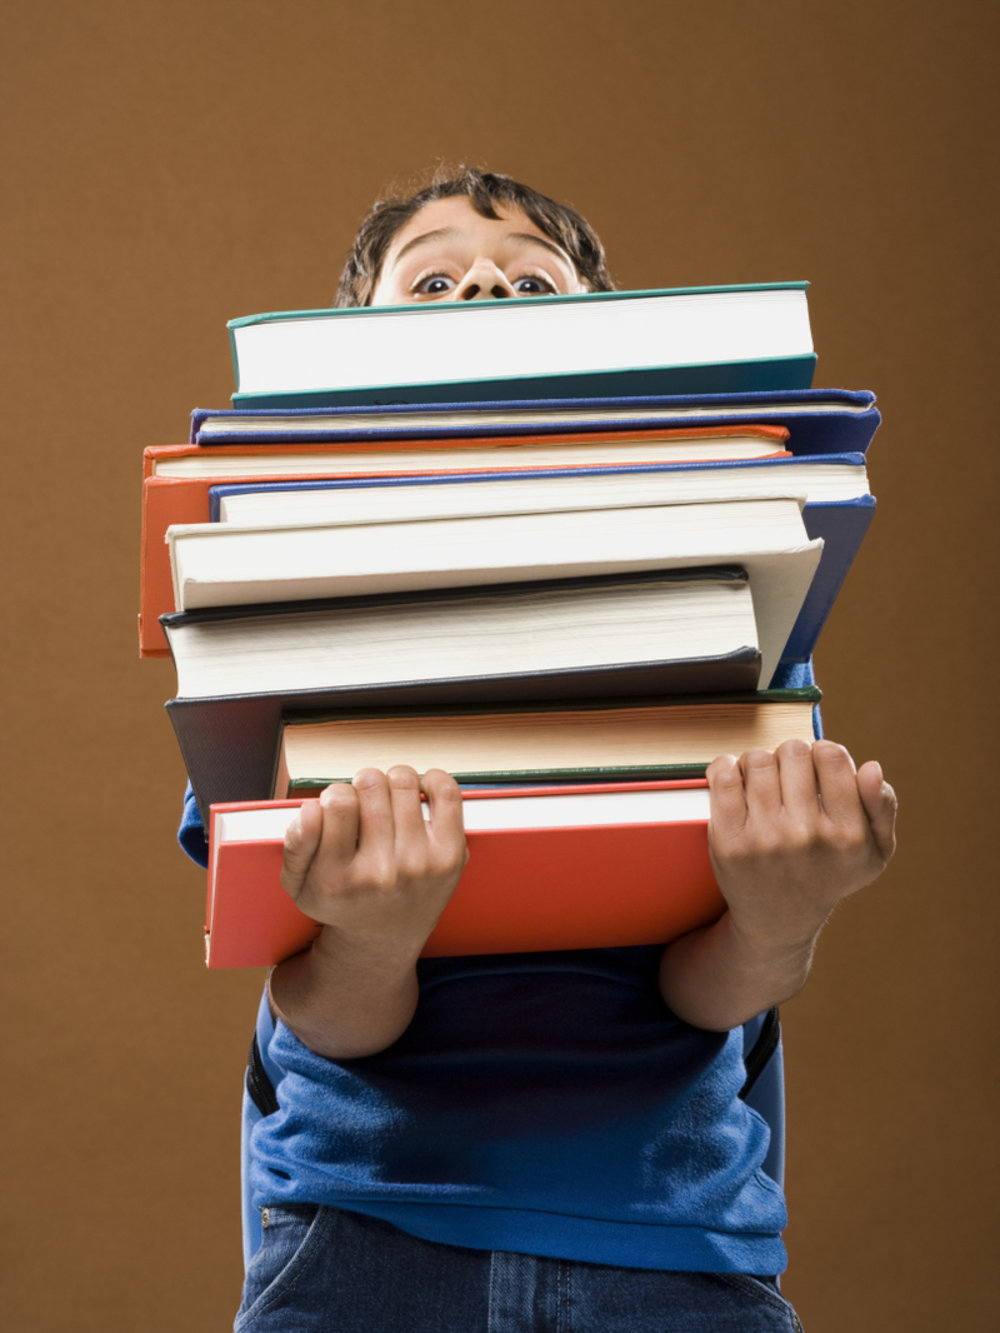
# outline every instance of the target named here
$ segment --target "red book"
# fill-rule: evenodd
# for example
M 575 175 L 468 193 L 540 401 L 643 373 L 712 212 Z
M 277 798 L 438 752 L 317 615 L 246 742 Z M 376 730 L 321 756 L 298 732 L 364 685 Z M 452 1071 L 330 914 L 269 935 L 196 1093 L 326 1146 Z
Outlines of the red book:
M 621 946 L 663 943 L 717 918 L 725 907 L 711 868 L 707 844 L 708 788 L 703 780 L 468 790 L 463 793 L 470 861 L 424 950 L 426 957 Z M 320 929 L 282 889 L 279 877 L 284 829 L 300 801 L 269 801 L 214 805 L 211 810 L 205 959 L 210 968 L 270 965 L 305 948 Z
M 168 525 L 210 521 L 210 487 L 224 484 L 421 476 L 429 478 L 465 473 L 618 466 L 644 462 L 663 465 L 708 460 L 723 461 L 786 457 L 789 432 L 785 427 L 750 425 L 593 432 L 552 435 L 363 441 L 356 440 L 296 445 L 171 445 L 147 447 L 144 453 L 141 553 L 139 635 L 140 657 L 169 655 L 158 617 L 175 609 L 169 553 L 164 537 Z

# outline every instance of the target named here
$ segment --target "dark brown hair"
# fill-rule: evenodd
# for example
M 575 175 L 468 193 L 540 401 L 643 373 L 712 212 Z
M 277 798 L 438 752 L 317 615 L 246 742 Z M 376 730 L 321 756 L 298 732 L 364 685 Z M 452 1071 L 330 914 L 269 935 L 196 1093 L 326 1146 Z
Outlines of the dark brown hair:
M 335 307 L 369 306 L 388 249 L 397 232 L 425 205 L 444 198 L 466 196 L 483 217 L 498 218 L 497 205 L 520 208 L 547 237 L 565 249 L 586 287 L 596 292 L 616 289 L 607 267 L 603 246 L 590 224 L 577 211 L 503 175 L 466 167 L 458 174 L 436 181 L 408 197 L 383 199 L 375 203 L 361 224 L 343 270 L 334 303 Z

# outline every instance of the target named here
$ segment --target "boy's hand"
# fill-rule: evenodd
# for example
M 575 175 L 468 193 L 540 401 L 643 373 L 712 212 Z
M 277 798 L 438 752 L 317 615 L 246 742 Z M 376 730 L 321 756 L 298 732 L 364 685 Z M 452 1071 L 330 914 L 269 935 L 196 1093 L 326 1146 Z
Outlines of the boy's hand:
M 374 769 L 361 770 L 351 783 L 332 784 L 315 800 L 305 802 L 286 834 L 282 884 L 304 913 L 322 923 L 343 940 L 365 949 L 419 953 L 455 888 L 467 859 L 460 790 L 452 778 L 438 769 L 427 772 L 422 781 L 413 769 L 400 766 L 383 773 Z M 420 791 L 426 794 L 430 818 L 424 819 Z
M 413 769 L 398 766 L 385 773 L 369 768 L 358 773 L 352 784 L 332 784 L 317 800 L 305 802 L 286 834 L 282 884 L 301 909 L 324 926 L 309 948 L 277 965 L 268 976 L 271 1009 L 316 1053 L 330 1059 L 360 1058 L 385 1049 L 400 1037 L 410 1023 L 418 1001 L 417 958 L 455 888 L 467 860 L 460 789 L 451 777 L 436 769 L 419 778 Z M 424 790 L 430 817 L 425 821 L 419 797 Z
M 717 758 L 707 770 L 712 802 L 708 839 L 717 880 L 728 905 L 733 927 L 747 944 L 767 950 L 809 947 L 837 902 L 876 879 L 895 852 L 896 797 L 876 762 L 865 763 L 858 771 L 846 749 L 831 742 L 790 740 L 773 752 L 754 749 L 738 759 L 728 755 Z
M 773 752 L 754 749 L 741 757 L 719 756 L 707 769 L 711 800 L 708 834 L 713 866 L 728 909 L 717 922 L 674 940 L 662 953 L 659 975 L 661 994 L 674 1013 L 693 1025 L 719 1031 L 731 1029 L 799 992 L 808 977 L 816 941 L 828 915 L 840 900 L 877 878 L 894 853 L 896 798 L 876 763 L 865 763 L 858 771 L 846 750 L 832 742 L 789 740 Z

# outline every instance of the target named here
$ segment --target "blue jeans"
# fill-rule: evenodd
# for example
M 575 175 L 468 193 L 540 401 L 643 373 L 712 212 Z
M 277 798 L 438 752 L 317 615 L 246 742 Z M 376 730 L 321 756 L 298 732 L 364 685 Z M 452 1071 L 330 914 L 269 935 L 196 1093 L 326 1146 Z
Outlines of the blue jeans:
M 799 1321 L 772 1281 L 738 1274 L 677 1273 L 609 1267 L 502 1252 L 493 1253 L 426 1242 L 374 1218 L 324 1206 L 299 1205 L 266 1210 L 262 1243 L 249 1267 L 234 1333 L 712 1333 L 758 1333 L 801 1330 Z

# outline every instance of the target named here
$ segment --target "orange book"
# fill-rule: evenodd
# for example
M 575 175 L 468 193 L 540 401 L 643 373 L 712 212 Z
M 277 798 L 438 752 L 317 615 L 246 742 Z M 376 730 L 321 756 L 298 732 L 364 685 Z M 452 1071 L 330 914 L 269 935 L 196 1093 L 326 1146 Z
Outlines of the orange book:
M 552 435 L 365 442 L 356 440 L 298 445 L 152 445 L 144 451 L 140 577 L 139 647 L 141 657 L 169 655 L 158 617 L 175 609 L 166 528 L 171 525 L 210 522 L 210 491 L 213 486 L 341 480 L 362 482 L 379 478 L 442 477 L 480 473 L 553 475 L 568 469 L 654 467 L 710 461 L 746 461 L 789 457 L 787 428 L 774 426 L 738 426 L 593 432 Z M 699 473 L 707 487 L 712 481 L 714 468 Z M 606 475 L 602 484 L 602 505 L 606 488 Z M 553 507 L 562 507 L 553 492 Z
M 707 844 L 708 788 L 703 780 L 464 790 L 469 863 L 425 948 L 426 957 L 622 946 L 665 942 L 717 918 L 725 907 L 711 868 Z M 305 948 L 321 928 L 301 912 L 280 885 L 283 833 L 300 801 L 269 801 L 212 806 L 205 937 L 207 966 L 214 968 L 271 965 Z

